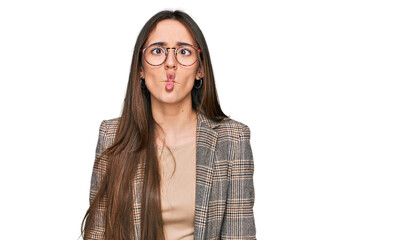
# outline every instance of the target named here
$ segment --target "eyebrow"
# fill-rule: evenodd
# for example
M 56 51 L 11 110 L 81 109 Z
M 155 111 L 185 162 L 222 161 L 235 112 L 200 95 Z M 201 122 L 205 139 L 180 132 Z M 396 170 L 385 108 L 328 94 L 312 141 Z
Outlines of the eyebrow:
M 164 46 L 168 45 L 167 44 L 166 42 L 156 42 L 154 43 L 153 43 L 147 46 L 159 45 Z M 181 46 L 185 45 L 192 46 L 194 45 L 184 42 L 176 42 L 176 45 Z

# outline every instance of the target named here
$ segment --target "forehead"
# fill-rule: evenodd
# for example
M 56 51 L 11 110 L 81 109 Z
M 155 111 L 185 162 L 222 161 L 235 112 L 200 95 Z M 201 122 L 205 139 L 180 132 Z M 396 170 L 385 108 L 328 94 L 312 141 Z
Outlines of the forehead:
M 176 45 L 177 42 L 183 42 L 195 45 L 195 42 L 189 30 L 180 22 L 176 20 L 170 19 L 166 19 L 168 20 L 163 20 L 158 23 L 154 29 L 150 34 L 147 41 L 147 45 L 157 42 L 164 42 L 168 45 Z

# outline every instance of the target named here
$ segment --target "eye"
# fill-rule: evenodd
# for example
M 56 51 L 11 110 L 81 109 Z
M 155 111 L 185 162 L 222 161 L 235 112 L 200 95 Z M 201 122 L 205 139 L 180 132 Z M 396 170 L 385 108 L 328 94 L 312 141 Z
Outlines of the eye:
M 190 49 L 182 48 L 180 48 L 178 52 L 178 54 L 185 56 L 190 56 L 192 52 Z
M 151 49 L 151 53 L 154 55 L 160 55 L 164 53 L 163 49 L 160 47 L 155 47 Z

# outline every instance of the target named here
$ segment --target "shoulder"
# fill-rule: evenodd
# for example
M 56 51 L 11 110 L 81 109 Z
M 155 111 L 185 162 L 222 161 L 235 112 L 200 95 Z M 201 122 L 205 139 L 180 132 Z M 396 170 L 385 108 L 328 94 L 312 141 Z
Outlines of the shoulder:
M 207 121 L 209 126 L 210 126 L 217 132 L 219 136 L 230 136 L 240 138 L 250 138 L 250 128 L 245 124 L 239 121 L 235 120 L 231 118 L 226 118 L 219 122 L 210 120 L 203 116 L 202 121 Z M 116 133 L 120 121 L 120 117 L 116 118 L 106 120 L 102 120 L 100 128 L 100 133 L 104 133 L 105 136 L 114 137 Z
M 107 136 L 110 136 L 115 135 L 116 132 L 119 124 L 120 118 L 119 116 L 118 118 L 114 118 L 102 121 L 100 127 L 100 133 L 102 133 Z
M 250 128 L 245 124 L 239 121 L 235 120 L 231 118 L 226 118 L 219 122 L 215 122 L 216 124 L 215 129 L 218 133 L 219 136 L 232 136 L 241 139 L 246 138 L 250 139 Z
M 100 125 L 99 132 L 99 138 L 96 150 L 96 153 L 100 154 L 101 153 L 112 144 L 115 138 L 116 133 L 119 121 L 119 118 L 115 118 L 107 120 L 103 120 Z

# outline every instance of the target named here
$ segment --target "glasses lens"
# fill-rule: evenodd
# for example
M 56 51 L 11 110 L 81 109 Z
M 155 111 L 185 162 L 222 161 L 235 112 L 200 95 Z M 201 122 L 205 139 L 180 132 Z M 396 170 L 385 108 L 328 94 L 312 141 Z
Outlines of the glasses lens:
M 191 65 L 197 61 L 197 50 L 190 46 L 182 46 L 177 49 L 177 53 L 176 57 L 178 62 L 183 65 L 187 65 L 185 66 Z
M 159 65 L 163 63 L 165 59 L 166 55 L 165 54 L 165 49 L 159 46 L 155 45 L 147 48 L 144 53 L 144 56 L 147 62 L 152 65 Z

